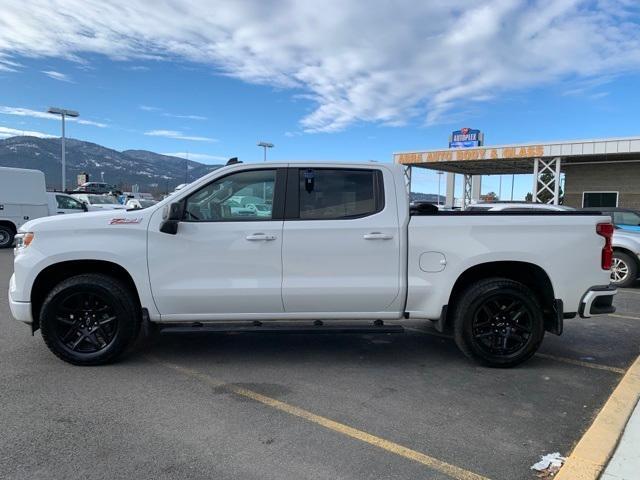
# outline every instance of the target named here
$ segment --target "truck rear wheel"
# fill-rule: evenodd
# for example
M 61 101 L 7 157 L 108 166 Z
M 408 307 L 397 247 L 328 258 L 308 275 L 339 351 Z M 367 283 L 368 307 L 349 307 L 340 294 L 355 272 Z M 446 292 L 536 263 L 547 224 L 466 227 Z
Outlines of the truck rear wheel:
M 10 248 L 13 244 L 15 233 L 9 226 L 5 225 L 0 225 L 0 248 Z
M 455 306 L 453 315 L 454 337 L 457 345 L 465 355 L 485 365 L 492 367 L 512 367 L 530 358 L 537 351 L 544 337 L 544 324 L 541 307 L 534 293 L 526 286 L 516 281 L 500 278 L 482 280 L 472 285 L 463 292 Z
M 64 280 L 53 288 L 43 303 L 40 314 L 40 326 L 43 339 L 50 350 L 62 360 L 77 365 L 97 365 L 112 362 L 126 350 L 136 339 L 140 326 L 140 314 L 132 294 L 121 282 L 109 276 L 100 274 L 82 274 Z

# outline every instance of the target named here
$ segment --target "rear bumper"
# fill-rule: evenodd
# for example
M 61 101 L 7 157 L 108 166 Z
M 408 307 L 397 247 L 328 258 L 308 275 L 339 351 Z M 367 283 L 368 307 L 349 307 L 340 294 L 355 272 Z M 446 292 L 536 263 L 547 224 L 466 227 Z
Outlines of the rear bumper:
M 22 302 L 14 300 L 14 294 L 16 290 L 15 275 L 11 276 L 8 294 L 9 304 L 12 315 L 16 320 L 21 321 L 28 324 L 32 324 L 33 320 L 32 315 L 31 302 Z
M 614 313 L 616 309 L 613 305 L 613 298 L 617 291 L 616 287 L 609 285 L 605 286 L 594 286 L 589 289 L 582 298 L 579 308 L 579 313 L 581 317 L 586 318 L 595 315 Z

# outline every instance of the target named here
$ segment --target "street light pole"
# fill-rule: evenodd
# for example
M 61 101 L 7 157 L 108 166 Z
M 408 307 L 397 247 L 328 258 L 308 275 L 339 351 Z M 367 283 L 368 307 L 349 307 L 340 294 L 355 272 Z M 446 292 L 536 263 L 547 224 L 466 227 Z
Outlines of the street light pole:
M 66 190 L 66 167 L 65 130 L 65 121 L 66 117 L 78 117 L 79 113 L 76 111 L 64 109 L 56 107 L 49 107 L 47 112 L 53 114 L 61 116 L 62 126 L 61 147 L 62 179 L 62 191 Z
M 273 148 L 274 146 L 274 144 L 273 143 L 265 142 L 262 141 L 257 143 L 257 146 L 261 147 L 265 150 L 264 151 L 263 161 L 266 162 L 267 154 L 267 149 L 269 148 Z

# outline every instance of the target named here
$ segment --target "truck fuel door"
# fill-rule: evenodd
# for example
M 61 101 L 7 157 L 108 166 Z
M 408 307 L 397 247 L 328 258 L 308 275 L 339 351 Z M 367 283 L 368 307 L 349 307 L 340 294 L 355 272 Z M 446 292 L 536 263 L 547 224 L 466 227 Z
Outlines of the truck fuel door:
M 435 273 L 443 271 L 445 269 L 447 262 L 444 253 L 433 251 L 422 253 L 419 258 L 419 266 L 422 271 L 430 273 Z

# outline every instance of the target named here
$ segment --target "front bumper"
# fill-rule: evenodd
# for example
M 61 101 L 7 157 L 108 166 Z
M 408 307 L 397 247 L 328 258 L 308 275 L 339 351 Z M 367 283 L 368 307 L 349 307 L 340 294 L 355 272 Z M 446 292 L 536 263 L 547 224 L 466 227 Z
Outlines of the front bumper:
M 592 315 L 608 314 L 616 312 L 616 308 L 613 304 L 613 298 L 617 291 L 616 287 L 609 285 L 605 286 L 594 286 L 589 289 L 582 298 L 579 308 L 579 313 L 582 318 L 592 317 Z
M 15 274 L 13 274 L 10 280 L 8 295 L 10 309 L 13 317 L 17 320 L 28 324 L 32 324 L 33 322 L 31 304 L 31 302 L 22 302 L 14 300 L 14 292 L 16 291 Z

